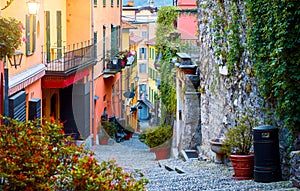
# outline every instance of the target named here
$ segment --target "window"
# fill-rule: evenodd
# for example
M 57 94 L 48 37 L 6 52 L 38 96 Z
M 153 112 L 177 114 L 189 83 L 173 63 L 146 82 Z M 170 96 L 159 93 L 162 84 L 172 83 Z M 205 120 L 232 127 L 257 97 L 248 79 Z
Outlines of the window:
M 147 73 L 147 64 L 139 64 L 139 73 Z
M 142 31 L 141 34 L 142 38 L 148 38 L 148 32 L 146 31 Z
M 51 57 L 50 48 L 50 11 L 45 11 L 45 22 L 46 32 L 45 36 L 46 40 L 46 50 L 47 58 L 47 62 L 49 62 Z M 27 43 L 26 45 L 26 50 L 27 48 Z M 27 54 L 27 51 L 26 52 Z
M 103 0 L 103 7 L 107 6 L 106 5 L 106 0 Z
M 97 0 L 94 0 L 94 6 L 97 6 Z
M 62 57 L 62 15 L 61 11 L 57 11 L 57 57 L 60 58 Z
M 119 8 L 120 4 L 120 0 L 117 0 L 117 5 Z
M 106 55 L 106 25 L 103 25 L 103 33 L 102 40 L 103 38 L 102 42 L 102 46 L 103 50 L 102 48 L 103 52 L 102 50 L 103 58 L 103 71 L 105 69 L 105 65 Z
M 33 54 L 35 50 L 36 46 L 36 16 L 34 15 L 26 15 L 26 55 L 28 56 Z
M 119 27 L 112 24 L 111 25 L 111 56 L 116 56 L 118 53 L 118 45 L 119 41 L 117 40 L 119 40 L 118 36 L 119 32 Z
M 114 5 L 114 0 L 111 0 L 111 7 L 115 6 Z
M 147 59 L 147 49 L 145 48 L 140 48 L 139 51 L 139 59 Z

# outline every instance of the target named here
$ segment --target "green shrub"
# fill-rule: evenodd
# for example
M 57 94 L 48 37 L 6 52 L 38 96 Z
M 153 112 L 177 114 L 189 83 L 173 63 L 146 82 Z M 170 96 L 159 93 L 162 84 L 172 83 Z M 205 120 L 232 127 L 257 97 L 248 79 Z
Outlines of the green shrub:
M 140 140 L 145 143 L 145 144 L 151 148 L 157 147 L 164 144 L 165 143 L 172 138 L 173 133 L 173 129 L 172 126 L 154 126 L 156 127 L 151 127 L 144 130 L 139 136 L 139 140 Z
M 29 121 L 25 123 L 2 117 L 2 120 L 7 120 L 9 125 L 2 124 L 0 130 L 0 190 L 80 190 L 144 190 L 148 180 L 142 177 L 144 175 L 128 172 L 124 172 L 121 167 L 118 167 L 115 161 L 106 161 L 99 163 L 95 158 L 93 153 L 84 149 L 84 146 L 77 147 L 72 141 L 71 137 L 65 137 L 62 127 L 56 124 L 45 121 Z M 137 180 L 134 176 L 139 176 Z
M 225 151 L 226 151 L 227 155 L 234 154 L 242 155 L 246 155 L 250 154 L 251 149 L 253 145 L 253 128 L 258 124 L 258 120 L 252 117 L 251 113 L 246 113 L 246 114 L 242 116 L 237 118 L 237 125 L 229 129 L 225 132 L 225 139 L 222 146 Z

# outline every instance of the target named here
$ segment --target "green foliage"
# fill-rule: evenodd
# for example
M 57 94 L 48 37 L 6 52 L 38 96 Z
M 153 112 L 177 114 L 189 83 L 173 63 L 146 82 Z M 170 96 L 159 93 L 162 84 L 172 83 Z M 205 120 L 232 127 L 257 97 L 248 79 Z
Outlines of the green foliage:
M 1 60 L 6 56 L 10 57 L 14 54 L 15 50 L 17 50 L 22 43 L 22 34 L 23 26 L 21 22 L 16 20 L 15 18 L 8 18 L 0 17 L 0 60 Z
M 248 109 L 247 113 L 242 116 L 237 118 L 237 125 L 229 129 L 225 132 L 225 138 L 222 146 L 228 155 L 232 154 L 247 155 L 250 153 L 251 148 L 253 145 L 253 137 L 252 133 L 253 129 L 258 123 L 258 121 Z
M 117 128 L 115 124 L 116 123 L 105 121 L 101 121 L 101 123 L 100 130 L 104 130 L 106 132 L 101 134 L 101 135 L 105 135 L 103 136 L 107 135 L 112 138 L 115 138 L 115 134 L 117 130 Z
M 247 0 L 247 5 L 248 35 L 248 42 L 249 48 L 255 68 L 256 77 L 258 77 L 260 90 L 265 99 L 274 105 L 278 116 L 290 130 L 296 132 L 300 130 L 300 98 L 299 94 L 300 90 L 300 13 L 300 1 L 283 1 L 253 0 Z
M 144 190 L 148 180 L 142 177 L 142 174 L 137 174 L 125 172 L 121 168 L 116 165 L 115 161 L 106 161 L 99 163 L 95 158 L 93 153 L 84 149 L 83 146 L 78 147 L 73 144 L 71 137 L 65 137 L 62 127 L 56 124 L 45 121 L 29 121 L 25 123 L 3 117 L 0 119 L 9 121 L 9 125 L 2 124 L 0 130 L 0 190 L 67 190 L 72 191 L 91 190 Z
M 172 41 L 168 39 L 171 33 L 175 32 L 174 23 L 178 17 L 179 15 L 179 11 L 178 13 L 179 8 L 174 6 L 164 6 L 159 9 L 158 14 L 157 23 L 156 36 L 155 45 L 156 49 L 158 52 L 162 52 L 163 56 L 163 58 L 165 58 L 170 50 L 171 47 L 176 47 L 179 42 L 177 39 L 177 43 L 174 44 L 173 39 Z M 164 49 L 168 49 L 168 51 L 166 50 Z
M 212 25 L 214 29 L 213 38 L 214 36 L 213 46 L 215 49 L 214 55 L 222 60 L 222 65 L 227 65 L 230 74 L 235 71 L 233 70 L 238 70 L 242 55 L 245 50 L 242 41 L 241 37 L 245 29 L 241 18 L 241 14 L 236 1 L 229 1 L 229 10 L 230 11 L 226 12 L 224 3 L 219 1 L 213 13 L 213 17 L 214 19 Z
M 173 130 L 172 126 L 153 126 L 155 127 L 150 127 L 142 131 L 140 135 L 139 136 L 139 140 L 143 142 L 148 146 L 151 148 L 162 146 L 165 144 L 169 143 L 168 142 L 171 138 L 173 134 Z
M 180 40 L 177 35 L 176 31 L 174 27 L 174 21 L 178 18 L 179 14 L 179 7 L 169 6 L 164 6 L 158 11 L 158 15 L 155 46 L 157 51 L 162 53 L 162 58 L 159 64 L 160 64 L 161 68 L 160 73 L 161 78 L 160 93 L 160 97 L 162 101 L 162 105 L 161 109 L 164 114 L 161 123 L 164 124 L 173 124 L 173 122 L 176 110 L 176 91 L 174 77 L 173 73 L 175 68 L 172 63 L 172 59 L 177 56 L 175 55 L 178 51 L 181 44 Z

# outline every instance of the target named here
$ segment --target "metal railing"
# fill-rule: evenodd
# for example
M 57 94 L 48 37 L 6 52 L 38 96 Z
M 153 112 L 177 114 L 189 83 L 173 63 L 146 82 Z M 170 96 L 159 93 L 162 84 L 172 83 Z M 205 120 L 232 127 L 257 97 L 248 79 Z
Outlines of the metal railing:
M 43 63 L 47 66 L 46 71 L 55 72 L 65 72 L 74 69 L 79 68 L 96 60 L 95 53 L 95 45 L 90 43 L 93 41 L 84 41 L 86 42 L 76 43 L 78 44 L 69 45 L 62 47 L 52 47 L 48 53 L 47 52 L 43 52 Z

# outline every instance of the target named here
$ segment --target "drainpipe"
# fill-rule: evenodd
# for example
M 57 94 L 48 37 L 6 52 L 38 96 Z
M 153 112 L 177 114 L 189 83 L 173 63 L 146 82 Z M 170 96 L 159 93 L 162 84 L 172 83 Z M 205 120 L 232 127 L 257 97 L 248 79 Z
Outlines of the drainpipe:
M 4 116 L 8 117 L 9 113 L 8 102 L 8 91 L 9 89 L 8 84 L 9 86 L 8 79 L 9 81 L 8 74 L 8 70 L 5 66 L 4 71 L 4 81 L 5 85 L 4 83 L 5 88 L 4 103 Z M 4 66 L 6 65 L 5 63 L 5 59 L 4 62 Z
M 96 132 L 97 134 L 95 127 L 94 117 L 95 113 L 94 110 L 95 105 L 94 100 L 95 93 L 94 92 L 94 64 L 92 67 L 92 82 L 91 80 L 92 85 L 91 89 L 92 93 L 92 129 L 91 133 L 93 134 L 93 142 L 92 144 L 96 145 Z M 94 46 L 95 49 L 96 47 L 96 39 L 94 32 L 94 1 L 92 1 L 91 8 L 91 36 L 93 36 Z M 94 51 L 94 59 L 96 58 L 97 52 L 95 50 L 91 50 Z

